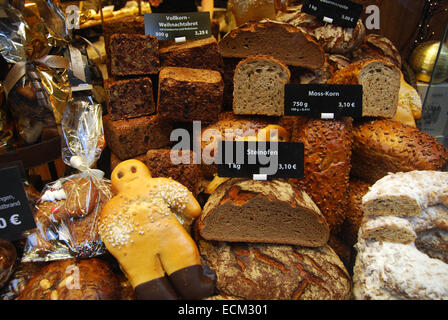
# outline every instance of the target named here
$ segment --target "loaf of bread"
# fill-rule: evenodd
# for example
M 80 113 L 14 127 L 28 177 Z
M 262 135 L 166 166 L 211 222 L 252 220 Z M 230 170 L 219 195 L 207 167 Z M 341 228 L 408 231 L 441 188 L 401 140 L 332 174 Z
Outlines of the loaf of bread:
M 227 111 L 228 110 L 232 110 L 233 106 L 233 101 L 234 79 L 234 74 L 237 64 L 243 59 L 237 58 L 223 58 L 224 66 L 222 76 L 224 84 L 223 101 L 223 109 Z
M 344 28 L 333 24 L 329 24 L 309 14 L 302 12 L 302 5 L 297 6 L 292 6 L 287 8 L 286 12 L 279 11 L 277 15 L 276 20 L 294 25 L 306 33 L 312 36 L 324 49 L 326 53 L 342 54 L 346 54 L 351 52 L 359 46 L 364 40 L 366 33 L 365 27 L 361 19 L 358 20 L 355 28 Z
M 369 191 L 370 184 L 358 178 L 350 177 L 348 191 L 349 195 L 349 199 L 347 208 L 345 212 L 345 219 L 342 225 L 340 236 L 344 242 L 351 247 L 357 242 L 358 234 L 359 229 L 363 218 L 362 197 Z
M 391 41 L 385 37 L 381 35 L 371 33 L 364 38 L 364 40 L 360 46 L 355 48 L 352 54 L 354 61 L 358 60 L 375 59 L 384 59 L 389 61 L 394 64 L 401 69 L 402 59 L 399 51 Z
M 344 220 L 345 214 L 348 204 L 348 194 L 352 138 L 352 118 L 346 118 L 331 121 L 302 117 L 298 117 L 295 126 L 292 136 L 292 142 L 302 142 L 304 145 L 304 178 L 299 180 L 295 179 L 290 179 L 293 183 L 297 184 L 307 192 L 319 208 L 326 219 L 332 231 L 337 233 Z
M 18 300 L 116 300 L 120 298 L 120 289 L 118 281 L 116 277 L 107 263 L 96 258 L 91 259 L 77 260 L 75 259 L 61 260 L 53 262 L 44 267 L 28 281 Z
M 159 50 L 158 41 L 156 37 L 150 35 L 130 34 L 112 34 L 110 38 L 110 70 L 112 76 L 120 76 L 143 75 L 155 74 L 159 72 L 160 67 Z
M 218 121 L 202 129 L 200 140 L 202 157 L 203 171 L 206 178 L 212 178 L 217 172 L 217 167 L 218 145 L 220 141 L 229 140 L 242 140 L 251 137 L 256 137 L 265 129 L 271 127 L 280 121 L 278 118 L 259 116 L 246 116 L 236 115 L 232 112 L 224 112 L 218 115 Z M 280 126 L 274 126 L 278 131 L 278 141 L 284 141 L 286 142 L 290 140 L 291 132 Z
M 199 219 L 199 230 L 202 237 L 207 240 L 212 240 L 236 242 L 254 242 L 288 244 L 299 245 L 313 247 L 318 247 L 326 244 L 329 237 L 329 228 L 320 211 L 308 195 L 297 187 L 285 181 L 278 180 L 268 181 L 258 181 L 235 178 L 220 185 L 210 196 Z
M 165 67 L 160 70 L 157 109 L 158 113 L 162 118 L 180 122 L 197 121 L 202 121 L 209 123 L 216 121 L 222 108 L 222 104 L 224 84 L 220 73 L 213 70 L 194 69 L 190 68 L 172 67 Z
M 438 259 L 448 264 L 448 231 L 439 229 L 431 229 L 417 233 L 417 238 L 415 242 L 415 246 L 421 251 L 426 254 L 431 258 Z
M 414 244 L 405 245 L 400 243 L 371 241 L 359 241 L 356 246 L 358 254 L 356 258 L 353 277 L 353 294 L 355 299 L 360 300 L 444 300 L 448 299 L 448 264 L 437 259 L 433 259 L 418 250 Z
M 448 192 L 448 172 L 424 170 L 420 171 L 415 171 L 394 173 L 390 173 L 371 186 L 368 193 L 364 195 L 362 200 L 364 215 L 392 215 L 408 217 L 421 215 L 421 210 L 436 205 L 441 204 L 448 205 L 446 195 Z
M 334 251 L 327 245 L 317 248 L 313 248 L 285 245 L 261 244 L 252 244 L 242 243 L 234 244 L 223 242 L 212 242 L 200 239 L 199 248 L 202 258 L 217 275 L 217 289 L 219 294 L 232 296 L 249 300 L 348 300 L 351 295 L 351 279 L 345 267 Z
M 106 107 L 111 120 L 120 120 L 154 114 L 155 110 L 155 106 L 152 80 L 148 77 L 142 77 L 130 79 L 118 80 L 111 78 L 104 81 L 104 87 L 106 99 Z
M 353 136 L 352 175 L 359 177 L 368 182 L 373 183 L 385 176 L 390 172 L 404 172 L 416 170 L 442 170 L 446 165 L 448 161 L 448 149 L 446 148 L 432 136 L 416 128 L 411 127 L 395 121 L 385 119 L 383 120 L 373 120 L 356 124 L 353 129 Z
M 320 45 L 309 36 L 296 27 L 289 24 L 268 20 L 263 20 L 259 21 L 250 21 L 232 30 L 223 37 L 218 44 L 222 55 L 226 58 L 245 58 L 255 55 L 265 55 L 273 57 L 288 65 L 310 69 L 317 69 L 322 67 L 324 63 L 324 51 Z
M 0 289 L 5 284 L 13 272 L 13 268 L 16 262 L 17 254 L 16 249 L 12 243 L 6 240 L 0 239 Z
M 161 43 L 159 51 L 161 64 L 162 67 L 170 66 L 175 67 L 184 67 L 196 69 L 202 69 L 213 70 L 223 72 L 223 58 L 218 48 L 218 44 L 215 38 L 211 37 L 197 40 L 190 40 L 185 42 L 174 44 L 165 44 Z
M 287 66 L 277 59 L 267 56 L 251 56 L 241 61 L 236 67 L 234 77 L 233 110 L 234 114 L 250 115 L 254 114 L 272 116 L 280 116 L 284 114 L 285 85 L 290 82 L 290 72 Z
M 399 69 L 393 64 L 385 60 L 364 60 L 355 62 L 344 68 L 336 72 L 333 76 L 327 83 L 330 84 L 351 84 L 362 85 L 363 93 L 362 115 L 365 117 L 378 117 L 391 118 L 395 115 L 397 107 L 399 95 L 401 74 Z
M 165 147 L 171 144 L 170 137 L 172 127 L 171 123 L 163 119 L 159 115 L 145 116 L 131 119 L 112 121 L 109 115 L 103 116 L 104 131 L 107 145 L 112 151 L 116 155 L 122 160 L 131 158 L 145 153 L 150 149 L 155 149 Z

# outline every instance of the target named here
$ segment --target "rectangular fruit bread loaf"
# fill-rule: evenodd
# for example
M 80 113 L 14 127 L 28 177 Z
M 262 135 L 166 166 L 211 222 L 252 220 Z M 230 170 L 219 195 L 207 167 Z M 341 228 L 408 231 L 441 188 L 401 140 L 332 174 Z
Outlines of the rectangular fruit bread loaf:
M 285 86 L 290 80 L 290 72 L 287 66 L 280 61 L 270 56 L 253 56 L 245 59 L 240 62 L 235 69 L 234 78 L 233 109 L 235 114 L 251 115 L 252 114 L 272 116 L 280 116 L 284 114 L 284 106 Z
M 155 111 L 155 106 L 152 79 L 145 77 L 140 78 L 136 78 L 120 80 L 117 80 L 110 78 L 104 81 L 104 86 L 106 97 L 106 107 L 111 120 L 119 120 L 153 114 Z
M 161 117 L 175 121 L 181 122 L 196 121 L 212 122 L 217 120 L 222 108 L 223 90 L 224 86 L 221 74 L 218 71 L 210 70 L 176 67 L 165 67 L 160 70 L 159 79 L 157 110 Z
M 130 34 L 113 34 L 110 38 L 110 69 L 112 76 L 148 75 L 158 73 L 160 68 L 159 49 L 158 41 L 156 37 L 150 35 Z
M 155 149 L 164 147 L 170 145 L 170 134 L 172 130 L 172 124 L 160 118 L 158 115 L 146 116 L 130 119 L 114 121 L 111 120 L 109 115 L 103 116 L 104 131 L 107 145 L 115 155 L 122 160 L 129 159 L 135 156 L 141 155 L 151 149 Z
M 362 115 L 365 117 L 378 117 L 391 118 L 395 115 L 397 107 L 399 95 L 401 74 L 399 69 L 393 64 L 387 61 L 374 59 L 370 60 L 363 60 L 355 62 L 344 68 L 334 73 L 333 77 L 326 83 L 331 84 L 357 84 L 362 85 L 363 93 Z
M 199 219 L 199 231 L 201 236 L 207 240 L 238 242 L 256 242 L 289 244 L 317 247 L 327 244 L 329 236 L 329 229 L 326 221 L 318 208 L 307 194 L 297 187 L 285 181 L 278 180 L 268 181 L 258 181 L 242 179 L 231 179 L 220 185 L 210 196 Z

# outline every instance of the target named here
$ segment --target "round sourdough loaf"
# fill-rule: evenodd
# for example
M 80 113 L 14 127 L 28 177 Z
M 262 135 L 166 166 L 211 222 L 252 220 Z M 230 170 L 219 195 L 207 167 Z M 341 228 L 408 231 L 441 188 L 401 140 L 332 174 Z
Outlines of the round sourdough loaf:
M 217 290 L 221 294 L 252 300 L 345 300 L 351 297 L 351 279 L 345 267 L 334 251 L 327 245 L 316 248 L 311 248 L 286 245 L 258 244 L 232 244 L 224 242 L 212 242 L 200 239 L 199 246 L 201 257 L 217 275 Z
M 329 238 L 329 229 L 326 221 L 319 209 L 305 192 L 298 187 L 285 181 L 280 180 L 264 181 L 257 181 L 238 178 L 234 178 L 220 185 L 210 196 L 199 219 L 199 230 L 202 237 L 208 240 L 212 240 L 236 242 L 258 242 L 300 245 L 314 247 L 325 245 Z
M 301 12 L 302 6 L 303 5 L 288 7 L 287 12 L 281 12 L 277 15 L 276 20 L 287 23 L 299 28 L 299 29 L 315 38 L 320 45 L 324 48 L 325 52 L 339 54 L 346 54 L 351 52 L 359 46 L 364 40 L 366 33 L 365 27 L 361 19 L 359 19 L 355 28 L 345 28 L 331 24 L 328 24 L 309 14 Z

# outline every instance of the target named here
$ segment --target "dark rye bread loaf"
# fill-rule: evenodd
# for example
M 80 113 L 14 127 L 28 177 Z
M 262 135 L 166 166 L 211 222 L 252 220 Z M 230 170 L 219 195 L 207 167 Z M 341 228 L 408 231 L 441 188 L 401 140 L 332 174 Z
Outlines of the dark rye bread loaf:
M 192 40 L 176 44 L 165 44 L 161 41 L 159 50 L 161 65 L 162 67 L 169 66 L 213 70 L 223 73 L 223 59 L 219 51 L 216 39 L 213 36 L 208 38 L 196 40 Z
M 399 69 L 393 64 L 386 60 L 372 59 L 370 60 L 363 60 L 355 62 L 344 68 L 335 72 L 333 76 L 327 83 L 330 84 L 353 85 L 362 85 L 363 93 L 362 115 L 365 117 L 375 117 L 392 118 L 396 113 L 399 97 L 401 73 Z
M 304 145 L 304 178 L 299 180 L 297 179 L 290 179 L 291 182 L 297 184 L 307 192 L 319 208 L 326 219 L 332 231 L 337 232 L 340 228 L 345 216 L 345 211 L 348 204 L 348 195 L 349 175 L 351 167 L 352 123 L 352 118 L 345 118 L 338 120 L 324 120 L 302 117 L 298 117 L 296 121 L 292 137 L 292 142 L 302 142 Z
M 305 192 L 297 187 L 285 181 L 280 180 L 266 181 L 258 181 L 236 178 L 227 181 L 218 187 L 210 196 L 204 207 L 198 223 L 200 235 L 207 240 L 238 242 L 258 242 L 300 245 L 314 247 L 325 245 L 329 237 L 329 228 L 319 209 Z
M 384 119 L 385 120 L 373 120 L 355 125 L 353 131 L 353 141 L 352 174 L 370 183 L 373 183 L 385 176 L 390 172 L 394 173 L 399 172 L 406 172 L 416 170 L 440 170 L 444 168 L 448 161 L 448 150 L 432 136 L 416 128 L 393 121 Z
M 394 64 L 401 69 L 402 63 L 402 59 L 399 51 L 391 41 L 385 37 L 381 35 L 375 34 L 368 34 L 365 38 L 362 44 L 352 53 L 354 61 L 359 60 L 370 59 L 375 58 L 384 59 L 389 61 Z
M 320 45 L 309 36 L 297 28 L 289 24 L 267 20 L 260 21 L 250 21 L 232 30 L 223 37 L 218 44 L 222 55 L 226 58 L 245 58 L 256 55 L 264 55 L 273 57 L 288 65 L 310 69 L 317 69 L 322 67 L 324 63 L 324 51 Z
M 351 295 L 351 279 L 344 265 L 334 251 L 327 245 L 315 248 L 285 245 L 237 243 L 233 244 L 224 242 L 212 242 L 200 239 L 198 245 L 202 259 L 217 274 L 217 289 L 220 295 L 227 295 L 249 300 L 349 300 Z

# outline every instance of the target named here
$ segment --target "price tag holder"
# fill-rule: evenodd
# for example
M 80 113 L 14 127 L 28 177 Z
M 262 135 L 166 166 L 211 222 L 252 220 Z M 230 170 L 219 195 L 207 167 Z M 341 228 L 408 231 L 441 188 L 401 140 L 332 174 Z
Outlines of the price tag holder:
M 238 177 L 250 178 L 254 180 L 265 180 L 283 178 L 295 178 L 302 179 L 304 176 L 304 143 L 280 142 L 240 141 L 225 141 L 218 144 L 218 176 L 231 178 Z
M 177 42 L 183 42 L 187 40 L 196 40 L 211 37 L 211 29 L 210 14 L 207 12 L 193 12 L 189 13 L 144 13 L 145 27 L 145 34 L 148 35 L 156 36 L 158 40 L 169 40 Z
M 333 119 L 343 117 L 362 118 L 362 85 L 344 85 L 312 84 L 303 85 L 295 84 L 287 84 L 285 87 L 285 107 L 284 112 L 286 116 L 304 116 L 315 117 L 323 119 Z
M 358 20 L 362 12 L 363 5 L 346 0 L 304 0 L 302 8 L 302 12 L 312 15 L 325 22 L 346 28 L 355 28 Z
M 10 167 L 8 168 L 0 169 L 0 197 L 0 238 L 12 241 L 20 239 L 25 231 L 32 229 L 36 227 L 32 212 L 30 207 L 28 201 L 21 177 L 20 171 L 18 167 Z

